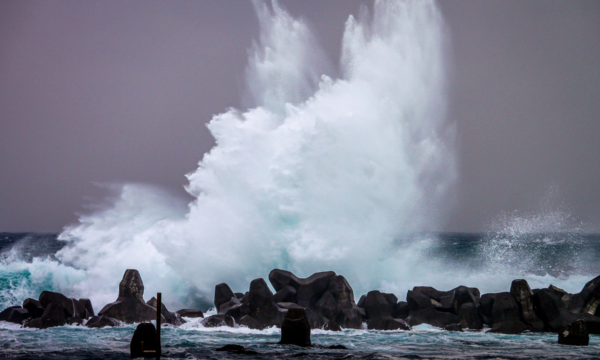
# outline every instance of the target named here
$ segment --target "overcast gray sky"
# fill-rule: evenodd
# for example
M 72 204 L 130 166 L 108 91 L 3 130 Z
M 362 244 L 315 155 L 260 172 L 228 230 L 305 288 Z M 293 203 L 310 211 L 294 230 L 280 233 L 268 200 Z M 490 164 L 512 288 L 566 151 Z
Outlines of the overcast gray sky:
M 230 106 L 239 107 L 247 49 L 258 34 L 258 24 L 249 1 L 16 1 L 0 0 L 0 231 L 57 231 L 76 219 L 75 213 L 81 211 L 86 197 L 99 195 L 93 182 L 140 182 L 158 184 L 184 196 L 185 174 L 194 170 L 203 153 L 212 148 L 213 139 L 203 124 Z M 600 229 L 600 1 L 519 1 L 441 0 L 440 5 L 451 35 L 449 121 L 457 123 L 460 172 L 458 204 L 449 216 L 445 230 L 484 231 L 487 222 L 503 211 L 534 210 L 547 185 L 558 183 L 562 199 L 578 219 Z M 362 1 L 281 0 L 284 8 L 308 21 L 334 64 L 338 59 L 344 23 L 350 13 L 357 14 Z

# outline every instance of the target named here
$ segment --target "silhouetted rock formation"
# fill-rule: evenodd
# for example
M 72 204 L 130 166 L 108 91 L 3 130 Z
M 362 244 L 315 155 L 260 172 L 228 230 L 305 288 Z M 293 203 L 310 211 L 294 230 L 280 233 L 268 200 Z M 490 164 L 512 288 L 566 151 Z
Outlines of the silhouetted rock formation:
M 144 286 L 140 275 L 137 270 L 127 269 L 119 286 L 119 296 L 115 302 L 107 304 L 97 315 L 104 315 L 126 323 L 135 323 L 148 322 L 156 319 L 156 309 L 146 304 L 143 299 Z
M 287 313 L 281 327 L 281 339 L 280 344 L 290 344 L 307 347 L 311 345 L 311 330 L 305 310 L 302 308 L 291 308 Z

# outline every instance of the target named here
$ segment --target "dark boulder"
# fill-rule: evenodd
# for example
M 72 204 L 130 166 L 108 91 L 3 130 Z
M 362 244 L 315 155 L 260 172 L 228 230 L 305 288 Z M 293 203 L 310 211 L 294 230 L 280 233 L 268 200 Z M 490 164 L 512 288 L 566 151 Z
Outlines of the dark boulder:
M 567 309 L 572 313 L 577 314 L 582 312 L 584 304 L 583 298 L 581 297 L 581 293 L 576 293 L 578 294 L 573 294 L 570 299 Z
M 27 309 L 29 313 L 33 319 L 40 318 L 44 312 L 44 308 L 39 300 L 31 299 L 33 298 L 27 298 L 23 303 L 23 308 Z
M 230 288 L 226 283 L 222 283 L 215 286 L 215 291 L 214 300 L 215 308 L 219 314 L 220 313 L 220 309 L 222 305 L 228 302 L 233 298 L 237 298 Z
M 565 328 L 558 333 L 558 343 L 564 345 L 587 346 L 589 345 L 589 335 L 585 321 L 579 320 L 570 324 Z
M 24 327 L 31 327 L 43 329 L 51 327 L 59 326 L 63 326 L 67 323 L 64 309 L 57 303 L 52 302 L 47 305 L 43 314 L 39 319 L 35 319 L 26 323 Z
M 583 301 L 583 305 L 581 311 L 582 313 L 586 313 L 592 315 L 600 315 L 600 275 L 586 284 L 582 290 L 580 294 Z
M 341 275 L 337 275 L 332 278 L 329 283 L 328 292 L 331 293 L 336 303 L 339 310 L 337 316 L 333 319 L 340 325 L 345 328 L 349 328 L 360 329 L 362 326 L 362 322 L 363 316 L 361 315 L 361 311 L 355 303 L 353 290 L 345 278 Z
M 557 293 L 549 289 L 542 289 L 536 293 L 533 298 L 536 309 L 536 312 L 538 316 L 545 324 L 550 331 L 554 332 L 558 332 L 576 320 L 576 316 L 568 311 L 565 305 Z
M 236 292 L 238 293 L 234 293 L 235 297 L 236 297 L 241 300 L 241 299 L 246 295 L 240 292 Z
M 453 290 L 452 306 L 454 314 L 458 314 L 463 304 L 470 303 L 477 304 L 477 299 L 472 292 L 471 289 L 465 286 L 459 286 Z
M 357 305 L 359 308 L 363 308 L 363 309 L 365 308 L 366 300 L 366 295 L 362 295 L 359 300 L 357 304 Z
M 497 294 L 492 293 L 488 293 L 483 295 L 480 300 L 479 311 L 483 321 L 486 325 L 491 326 L 493 325 L 493 304 Z
M 39 300 L 43 308 L 46 309 L 49 304 L 53 302 L 59 305 L 64 311 L 66 317 L 76 317 L 75 304 L 74 306 L 73 300 L 68 298 L 64 295 L 60 293 L 56 292 L 46 291 L 42 291 L 39 297 Z
M 1 312 L 0 313 L 0 321 L 6 321 L 8 318 L 13 309 L 17 309 L 22 307 L 20 306 L 12 306 L 5 309 Z
M 176 313 L 170 312 L 167 308 L 164 303 L 161 302 L 161 317 L 164 318 L 164 323 L 171 324 L 177 326 L 184 324 L 186 321 L 182 319 L 180 315 Z M 156 309 L 158 302 L 156 298 L 152 297 L 146 304 Z
M 88 313 L 85 307 L 79 300 L 71 298 L 72 299 L 70 299 L 73 305 L 73 314 L 72 318 L 85 319 L 89 318 L 88 317 Z
M 201 323 L 204 327 L 222 327 L 220 326 L 234 327 L 235 323 L 233 318 L 229 316 L 225 315 L 212 315 L 202 320 Z
M 520 309 L 514 297 L 508 292 L 497 293 L 494 300 L 492 309 L 493 323 L 491 332 L 510 334 L 517 334 L 529 329 L 530 327 L 521 321 Z
M 156 334 L 156 327 L 151 323 L 142 323 L 137 326 L 135 331 L 131 340 L 130 347 L 130 354 L 131 358 L 144 357 L 144 351 L 158 351 L 158 346 Z
M 414 287 L 412 291 L 417 292 L 423 294 L 432 299 L 436 300 L 437 302 L 441 302 L 441 300 L 442 296 L 447 295 L 446 292 L 443 292 L 436 289 L 432 287 L 424 286 L 417 286 L 419 287 Z
M 86 327 L 93 328 L 114 327 L 119 326 L 119 322 L 115 319 L 111 318 L 107 316 L 92 316 L 85 324 Z
M 304 308 L 311 329 L 325 329 L 325 328 L 328 323 L 328 319 L 325 318 L 321 315 L 315 311 L 309 308 Z
M 274 300 L 276 303 L 283 302 L 287 302 L 296 303 L 297 301 L 296 293 L 296 289 L 289 285 L 276 292 L 278 293 L 274 294 Z
M 426 294 L 420 291 L 413 290 L 409 290 L 407 294 L 407 300 L 409 311 L 414 311 L 416 310 L 436 307 L 441 307 L 441 303 L 430 297 Z
M 483 321 L 479 313 L 475 304 L 470 302 L 467 302 L 462 305 L 458 313 L 458 316 L 462 329 L 481 330 L 483 327 Z
M 215 351 L 225 351 L 229 353 L 229 354 L 248 355 L 256 355 L 260 354 L 257 351 L 245 349 L 243 346 L 235 344 L 227 344 L 223 346 L 223 347 L 215 349 Z
M 289 309 L 285 317 L 281 326 L 281 339 L 280 344 L 289 344 L 306 347 L 311 345 L 310 334 L 311 336 L 311 328 L 305 310 L 297 308 Z
M 224 310 L 223 314 L 230 316 L 237 322 L 243 317 L 250 314 L 249 307 L 244 304 L 240 302 L 235 303 L 234 304 L 232 300 L 230 303 L 223 304 L 221 308 Z
M 403 301 L 401 301 L 396 304 L 393 315 L 394 318 L 406 319 L 409 315 L 409 307 L 407 302 Z
M 250 285 L 249 297 L 250 315 L 255 319 L 261 323 L 268 326 L 280 326 L 282 318 L 276 304 L 273 299 L 273 295 L 266 282 L 261 278 L 252 281 Z
M 18 324 L 22 324 L 27 321 L 31 319 L 31 316 L 27 309 L 26 309 L 20 307 L 11 309 L 6 320 L 6 321 Z
M 335 320 L 337 316 L 340 311 L 340 309 L 332 294 L 330 292 L 326 291 L 319 301 L 315 304 L 315 310 L 321 315 L 329 320 Z
M 444 327 L 444 330 L 450 331 L 463 332 L 462 325 L 459 323 L 455 324 L 450 324 Z
M 517 303 L 519 307 L 521 318 L 525 324 L 531 326 L 531 331 L 540 332 L 544 330 L 544 323 L 537 316 L 534 309 L 533 298 L 533 294 L 526 280 L 522 279 L 512 281 L 510 292 Z
M 126 323 L 137 323 L 148 322 L 152 320 L 156 320 L 156 308 L 148 305 L 143 301 L 143 294 L 144 288 L 142 280 L 137 270 L 127 269 L 119 286 L 119 296 L 115 302 L 105 305 L 98 314 L 100 316 L 107 316 Z M 165 318 L 160 321 L 166 322 Z
M 395 309 L 396 303 L 390 303 L 387 297 L 378 290 L 374 290 L 369 292 L 366 297 L 365 305 L 365 309 L 368 319 L 373 319 L 381 317 L 391 317 Z
M 336 276 L 334 271 L 316 273 L 305 279 L 299 278 L 292 273 L 291 272 L 278 269 L 273 269 L 269 275 L 269 279 L 275 291 L 279 291 L 288 285 L 296 289 L 297 295 L 297 303 L 304 307 L 313 307 L 327 289 L 332 278 Z
M 240 319 L 237 323 L 239 324 L 238 325 L 247 327 L 251 329 L 262 330 L 266 327 L 264 325 L 260 323 L 249 315 L 245 315 L 240 318 Z
M 201 310 L 193 309 L 181 309 L 177 311 L 177 315 L 178 314 L 183 317 L 194 318 L 203 318 L 204 316 L 203 312 Z
M 85 298 L 83 298 L 78 300 L 80 304 L 82 304 L 87 312 L 85 319 L 92 317 L 95 316 L 95 315 L 92 304 L 90 300 Z
M 408 324 L 412 327 L 422 324 L 429 324 L 436 327 L 440 328 L 444 328 L 449 325 L 459 323 L 459 319 L 456 315 L 446 312 L 442 312 L 438 311 L 431 307 L 430 308 L 418 309 L 410 312 L 410 316 L 406 319 Z
M 127 269 L 124 274 L 123 278 L 119 285 L 119 298 L 130 298 L 139 300 L 143 302 L 144 286 L 140 275 L 138 271 L 134 269 Z

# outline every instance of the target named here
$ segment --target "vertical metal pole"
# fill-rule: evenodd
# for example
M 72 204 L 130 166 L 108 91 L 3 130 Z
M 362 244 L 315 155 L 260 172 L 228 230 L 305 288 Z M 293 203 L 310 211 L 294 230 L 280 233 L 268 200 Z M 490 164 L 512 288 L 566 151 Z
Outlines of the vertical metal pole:
M 156 360 L 160 360 L 161 350 L 161 310 L 162 306 L 161 293 L 157 293 L 157 310 L 156 331 L 157 344 L 156 355 Z

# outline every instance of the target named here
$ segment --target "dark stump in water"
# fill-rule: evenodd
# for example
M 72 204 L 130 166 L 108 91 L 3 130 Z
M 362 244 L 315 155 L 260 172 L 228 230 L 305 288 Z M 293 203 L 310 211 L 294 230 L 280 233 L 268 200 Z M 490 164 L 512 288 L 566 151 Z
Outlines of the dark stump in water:
M 289 309 L 281 327 L 281 339 L 280 344 L 291 344 L 305 347 L 311 345 L 310 335 L 311 335 L 310 325 L 304 309 L 300 308 L 293 308 Z
M 130 345 L 130 354 L 132 358 L 140 357 L 144 357 L 144 351 L 156 351 L 158 347 L 156 339 L 156 327 L 151 323 L 140 323 L 137 327 L 133 335 Z M 148 354 L 147 357 L 155 357 L 155 354 Z
M 578 320 L 567 326 L 566 328 L 559 332 L 558 341 L 559 344 L 568 345 L 585 346 L 589 346 L 589 334 L 584 320 Z

